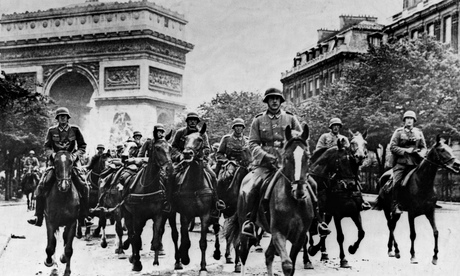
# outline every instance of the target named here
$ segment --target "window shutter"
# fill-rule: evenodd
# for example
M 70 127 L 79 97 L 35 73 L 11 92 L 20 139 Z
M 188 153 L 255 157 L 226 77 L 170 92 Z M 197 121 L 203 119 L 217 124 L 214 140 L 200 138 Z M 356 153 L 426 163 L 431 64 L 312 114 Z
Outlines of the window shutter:
M 458 50 L 458 14 L 459 16 L 458 12 L 457 12 L 452 15 L 452 34 L 451 45 L 455 53 L 456 52 L 457 54 Z
M 441 24 L 440 20 L 436 20 L 434 23 L 434 32 L 435 36 L 438 41 L 441 41 L 441 35 L 440 22 Z

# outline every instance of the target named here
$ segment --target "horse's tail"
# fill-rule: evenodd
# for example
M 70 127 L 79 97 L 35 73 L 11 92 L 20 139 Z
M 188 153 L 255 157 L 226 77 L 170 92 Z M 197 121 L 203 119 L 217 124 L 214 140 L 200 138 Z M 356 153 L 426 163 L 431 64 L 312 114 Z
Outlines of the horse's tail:
M 391 179 L 391 174 L 387 172 L 381 176 L 379 180 L 379 184 L 380 188 L 378 196 L 375 201 L 373 205 L 374 205 L 373 210 L 383 210 L 385 205 L 386 198 L 388 195 L 388 187 L 387 182 L 392 180 Z
M 237 215 L 236 213 L 228 219 L 228 222 L 225 228 L 223 233 L 227 241 L 235 245 L 239 243 L 240 235 L 240 229 L 239 220 Z

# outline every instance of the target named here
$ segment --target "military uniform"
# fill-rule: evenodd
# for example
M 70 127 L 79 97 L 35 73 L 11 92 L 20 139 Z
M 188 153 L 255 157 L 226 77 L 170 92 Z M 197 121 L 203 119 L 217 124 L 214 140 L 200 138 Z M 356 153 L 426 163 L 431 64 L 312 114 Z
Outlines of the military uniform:
M 243 149 L 248 145 L 248 139 L 241 134 L 241 137 L 237 137 L 233 134 L 228 134 L 223 136 L 220 143 L 219 148 L 216 154 L 217 161 L 235 160 L 239 162 L 243 159 L 242 153 Z
M 174 150 L 173 153 L 172 159 L 175 163 L 180 161 L 180 156 L 183 150 L 184 150 L 186 137 L 188 135 L 199 131 L 199 129 L 197 128 L 181 127 L 183 128 L 178 129 L 174 136 L 173 141 L 171 145 Z M 210 149 L 208 137 L 206 133 L 204 133 L 203 138 L 203 152 L 205 155 L 210 153 Z M 204 156 L 198 156 L 202 158 Z
M 24 165 L 22 177 L 22 181 L 26 180 L 25 179 L 25 177 L 24 177 L 28 171 L 29 167 L 32 167 L 32 173 L 33 177 L 36 182 L 34 183 L 38 183 L 39 179 L 38 172 L 37 174 L 40 165 L 38 160 L 36 157 L 28 156 L 24 161 Z
M 149 157 L 149 152 L 151 151 L 152 139 L 150 138 L 148 138 L 141 147 L 137 155 L 137 157 Z
M 321 135 L 318 141 L 316 146 L 315 151 L 322 148 L 329 148 L 337 145 L 337 141 L 340 139 L 344 139 L 346 141 L 345 142 L 344 146 L 349 147 L 349 141 L 347 137 L 343 135 L 339 134 L 335 135 L 331 130 L 331 132 L 325 133 Z

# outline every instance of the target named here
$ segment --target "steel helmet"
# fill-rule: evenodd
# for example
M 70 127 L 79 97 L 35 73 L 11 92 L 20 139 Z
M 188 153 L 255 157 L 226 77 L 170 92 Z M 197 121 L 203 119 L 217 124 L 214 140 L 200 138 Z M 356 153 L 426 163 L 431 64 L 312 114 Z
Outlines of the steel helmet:
M 35 153 L 32 149 L 31 151 L 30 149 L 29 154 L 35 154 Z
M 57 119 L 58 116 L 63 115 L 67 115 L 69 119 L 70 118 L 71 118 L 68 108 L 64 107 L 59 107 L 55 112 L 55 118 Z
M 118 145 L 117 146 L 117 150 L 120 150 L 124 148 L 125 147 L 121 144 L 120 144 Z
M 268 102 L 268 97 L 273 96 L 279 96 L 281 99 L 281 103 L 285 102 L 285 99 L 283 95 L 279 89 L 274 88 L 270 88 L 265 91 L 263 102 L 266 103 Z
M 413 118 L 415 122 L 416 121 L 417 121 L 416 117 L 416 113 L 413 111 L 409 110 L 405 112 L 403 116 L 403 120 L 404 122 L 405 118 Z
M 213 149 L 218 150 L 218 149 L 220 145 L 220 144 L 216 142 L 216 144 L 215 142 L 212 146 Z
M 105 146 L 102 144 L 98 144 L 96 148 L 97 149 L 101 148 L 104 149 L 105 149 Z
M 337 118 L 332 118 L 329 122 L 329 127 L 330 129 L 333 125 L 337 124 L 340 125 L 341 128 L 343 125 L 341 119 Z
M 186 121 L 188 121 L 190 119 L 197 119 L 199 123 L 200 121 L 200 119 L 197 113 L 195 112 L 189 112 L 187 115 L 185 122 Z
M 140 131 L 134 131 L 133 133 L 133 137 L 137 136 L 141 136 L 142 138 L 142 135 Z
M 243 126 L 243 128 L 245 128 L 245 124 L 243 119 L 241 118 L 235 118 L 232 123 L 232 129 L 236 126 Z
M 163 124 L 156 124 L 154 127 L 154 132 L 161 131 L 163 131 L 164 133 L 165 129 Z

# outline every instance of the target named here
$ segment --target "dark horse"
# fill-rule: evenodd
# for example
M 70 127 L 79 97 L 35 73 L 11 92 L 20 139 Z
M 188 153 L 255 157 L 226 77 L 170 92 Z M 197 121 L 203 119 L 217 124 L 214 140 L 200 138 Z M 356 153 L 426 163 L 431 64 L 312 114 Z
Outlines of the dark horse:
M 306 239 L 306 234 L 314 218 L 314 208 L 313 203 L 316 199 L 313 189 L 308 182 L 309 157 L 307 140 L 309 133 L 309 128 L 305 124 L 302 134 L 293 136 L 290 126 L 286 126 L 285 133 L 286 141 L 282 158 L 282 165 L 274 176 L 274 186 L 269 201 L 268 210 L 264 210 L 264 204 L 260 204 L 257 222 L 259 226 L 272 235 L 270 243 L 265 253 L 268 276 L 274 275 L 272 266 L 275 254 L 280 256 L 284 275 L 294 275 L 296 258 Z M 245 265 L 249 252 L 250 246 L 255 244 L 255 240 L 241 234 L 241 226 L 246 218 L 247 211 L 246 192 L 253 178 L 249 173 L 243 180 L 238 199 L 237 212 L 232 218 L 226 230 L 226 235 L 230 237 L 233 242 L 237 242 L 242 263 L 242 275 L 245 275 Z M 286 241 L 291 242 L 292 246 L 289 255 L 286 249 Z
M 243 179 L 248 173 L 248 166 L 250 163 L 252 158 L 250 150 L 246 146 L 241 153 L 241 161 L 229 160 L 223 164 L 218 176 L 217 185 L 217 190 L 218 198 L 225 202 L 226 208 L 221 211 L 225 220 L 225 224 L 227 224 L 229 220 L 228 219 L 236 213 L 239 190 Z M 230 247 L 232 242 L 226 239 L 226 249 L 225 253 L 226 263 L 234 263 L 230 255 Z M 216 250 L 219 246 L 218 244 L 219 240 L 218 233 L 219 226 L 218 221 L 213 225 L 216 238 Z M 239 263 L 235 265 L 235 272 L 240 272 L 240 265 Z M 239 254 L 236 248 L 235 249 L 235 254 Z M 237 255 L 235 259 L 239 259 Z
M 337 240 L 340 250 L 340 267 L 345 268 L 350 267 L 346 259 L 343 247 L 344 235 L 341 224 L 341 220 L 346 217 L 350 217 L 357 227 L 358 233 L 358 239 L 354 244 L 349 246 L 348 251 L 351 255 L 355 253 L 365 235 L 365 231 L 363 230 L 361 217 L 360 213 L 362 209 L 362 200 L 361 189 L 358 177 L 359 167 L 367 156 L 367 143 L 365 140 L 367 133 L 362 134 L 358 132 L 354 134 L 350 131 L 352 137 L 349 148 L 344 146 L 344 141 L 339 139 L 335 147 L 321 149 L 315 152 L 312 157 L 311 175 L 318 184 L 320 211 L 326 212 L 326 218 L 325 220 L 328 224 L 333 216 L 337 234 Z M 326 236 L 322 236 L 318 245 L 313 245 L 313 240 L 310 239 L 311 246 L 308 251 L 304 250 L 304 262 L 305 268 L 312 268 L 307 254 L 315 255 L 320 248 L 322 251 L 322 260 L 328 260 L 325 245 Z
M 188 251 L 191 245 L 188 228 L 191 222 L 195 217 L 199 217 L 201 222 L 201 237 L 199 243 L 201 252 L 200 275 L 206 273 L 206 257 L 207 239 L 206 241 L 207 230 L 210 224 L 210 213 L 215 203 L 214 193 L 210 177 L 205 175 L 204 161 L 202 160 L 204 139 L 203 136 L 206 131 L 206 124 L 203 124 L 201 131 L 186 135 L 185 145 L 183 153 L 184 158 L 182 162 L 185 163 L 185 171 L 182 176 L 177 177 L 182 178 L 175 187 L 173 198 L 173 208 L 180 214 L 181 230 L 181 241 L 179 251 L 176 255 L 176 267 L 180 267 L 181 263 L 187 266 L 190 262 Z
M 73 167 L 73 161 L 70 153 L 66 151 L 58 151 L 54 157 L 55 179 L 53 179 L 54 184 L 46 199 L 46 205 L 45 212 L 48 243 L 46 249 L 47 257 L 44 264 L 49 267 L 55 264 L 53 257 L 56 245 L 56 234 L 59 227 L 64 226 L 63 238 L 65 247 L 64 252 L 60 259 L 61 263 L 66 263 L 66 266 L 64 275 L 67 276 L 71 274 L 70 263 L 73 251 L 72 244 L 76 231 L 76 225 L 79 212 L 80 201 L 78 193 L 71 179 Z
M 166 199 L 166 185 L 168 185 L 169 178 L 172 168 L 170 153 L 171 148 L 167 141 L 162 139 L 158 139 L 153 141 L 147 165 L 141 168 L 137 174 L 127 183 L 125 183 L 125 189 L 129 189 L 129 193 L 123 200 L 121 204 L 123 215 L 125 219 L 128 230 L 128 234 L 132 249 L 132 255 L 129 260 L 133 265 L 132 271 L 141 271 L 142 269 L 139 252 L 142 246 L 141 237 L 142 232 L 147 220 L 153 219 L 153 235 L 152 248 L 155 252 L 153 265 L 159 265 L 159 254 L 161 247 L 162 224 L 164 215 L 163 213 L 164 203 Z
M 23 194 L 26 196 L 27 202 L 27 210 L 33 210 L 35 209 L 34 192 L 39 180 L 39 176 L 38 172 L 33 171 L 33 166 L 29 166 L 26 171 L 21 182 L 21 186 Z
M 404 180 L 404 187 L 400 187 L 401 191 L 401 196 L 400 200 L 402 204 L 403 210 L 407 211 L 410 229 L 411 249 L 411 263 L 417 263 L 415 256 L 414 243 L 416 236 L 414 220 L 421 215 L 425 215 L 432 227 L 434 239 L 434 254 L 432 262 L 436 266 L 438 258 L 438 231 L 436 227 L 435 218 L 436 195 L 434 189 L 434 181 L 438 168 L 444 168 L 458 174 L 460 167 L 460 161 L 454 155 L 452 149 L 443 142 L 438 135 L 435 144 L 429 151 L 421 163 L 415 168 L 413 172 L 408 174 Z M 377 199 L 375 209 L 384 210 L 385 215 L 390 233 L 388 243 L 388 256 L 393 257 L 400 258 L 400 254 L 397 242 L 394 237 L 394 230 L 401 215 L 392 215 L 392 189 L 391 178 L 392 172 L 390 171 L 382 176 L 379 181 L 382 186 Z M 393 255 L 393 245 L 395 250 Z

